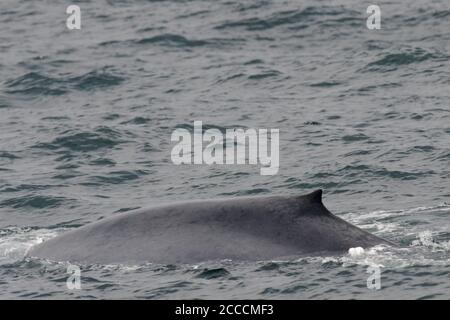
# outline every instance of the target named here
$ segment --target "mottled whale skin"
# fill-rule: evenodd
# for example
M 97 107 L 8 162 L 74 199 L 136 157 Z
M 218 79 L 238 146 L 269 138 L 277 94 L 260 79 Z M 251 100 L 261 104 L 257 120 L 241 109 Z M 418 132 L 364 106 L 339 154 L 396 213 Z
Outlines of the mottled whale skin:
M 391 243 L 356 227 L 330 213 L 322 203 L 322 190 L 318 190 L 310 194 L 301 196 L 268 196 L 237 198 L 218 200 L 194 201 L 166 205 L 121 214 L 92 223 L 68 232 L 37 245 L 30 250 L 29 256 L 56 261 L 102 264 L 138 264 L 143 263 L 180 264 L 229 259 L 239 261 L 250 261 L 269 260 L 298 256 L 342 253 L 353 247 L 371 247 L 378 244 L 392 245 Z

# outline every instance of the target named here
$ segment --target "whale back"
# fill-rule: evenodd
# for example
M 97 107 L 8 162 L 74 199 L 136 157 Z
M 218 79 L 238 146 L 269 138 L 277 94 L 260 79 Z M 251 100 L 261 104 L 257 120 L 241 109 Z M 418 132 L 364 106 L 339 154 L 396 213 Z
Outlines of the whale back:
M 59 261 L 73 261 L 85 263 L 137 263 L 150 262 L 167 264 L 176 263 L 193 263 L 210 260 L 220 260 L 225 259 L 254 261 L 296 256 L 343 252 L 352 247 L 367 247 L 387 242 L 348 223 L 329 212 L 322 202 L 322 190 L 317 190 L 307 195 L 299 196 L 272 196 L 250 197 L 186 202 L 160 206 L 116 215 L 68 232 L 37 246 L 30 251 L 29 255 Z

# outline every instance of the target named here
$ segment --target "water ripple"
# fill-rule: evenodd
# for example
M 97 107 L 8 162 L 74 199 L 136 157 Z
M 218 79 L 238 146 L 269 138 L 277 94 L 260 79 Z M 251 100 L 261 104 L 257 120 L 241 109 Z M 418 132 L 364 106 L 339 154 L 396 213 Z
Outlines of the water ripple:
M 62 133 L 50 143 L 39 143 L 34 147 L 37 148 L 52 150 L 65 149 L 76 152 L 88 152 L 106 148 L 112 148 L 119 144 L 124 142 L 122 133 L 119 132 L 108 127 L 103 126 L 89 132 L 75 132 L 72 130 L 66 131 Z
M 126 79 L 107 72 L 103 70 L 101 71 L 94 70 L 83 75 L 71 77 L 53 77 L 36 72 L 29 72 L 15 79 L 9 80 L 5 82 L 7 88 L 6 93 L 12 94 L 31 95 L 45 95 L 56 96 L 65 94 L 70 90 L 90 91 L 117 85 L 123 82 Z

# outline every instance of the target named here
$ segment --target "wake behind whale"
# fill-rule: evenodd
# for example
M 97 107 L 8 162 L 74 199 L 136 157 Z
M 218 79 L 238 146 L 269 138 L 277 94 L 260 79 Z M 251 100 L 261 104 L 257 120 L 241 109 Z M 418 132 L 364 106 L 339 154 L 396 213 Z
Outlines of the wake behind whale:
M 240 261 L 269 260 L 279 258 L 344 252 L 353 247 L 369 247 L 379 244 L 391 244 L 391 243 L 356 227 L 330 213 L 322 203 L 322 190 L 318 190 L 307 195 L 299 196 L 268 196 L 236 198 L 221 200 L 193 201 L 167 205 L 125 213 L 95 222 L 53 238 L 31 249 L 29 256 L 58 261 L 107 264 L 118 263 L 132 264 L 149 262 L 166 264 L 183 263 L 196 263 L 205 261 L 229 259 Z

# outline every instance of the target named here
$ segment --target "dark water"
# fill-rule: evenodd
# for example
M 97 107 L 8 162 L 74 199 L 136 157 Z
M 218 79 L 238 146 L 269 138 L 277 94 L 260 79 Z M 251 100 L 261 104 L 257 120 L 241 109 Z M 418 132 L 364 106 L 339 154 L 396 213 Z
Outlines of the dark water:
M 82 30 L 68 31 L 65 25 L 67 1 L 5 1 L 0 4 L 0 298 L 241 298 L 336 299 L 347 298 L 450 298 L 450 68 L 450 4 L 446 1 L 378 1 L 382 11 L 382 30 L 366 29 L 367 5 L 360 1 L 143 1 L 77 1 L 82 11 Z M 402 248 L 368 248 L 363 254 L 253 263 L 207 262 L 196 265 L 82 266 L 82 291 L 66 289 L 66 264 L 22 259 L 30 246 L 64 231 L 127 210 L 176 200 L 258 194 L 302 194 L 319 187 L 325 189 L 325 203 L 332 212 L 367 230 L 401 244 Z M 178 127 L 191 127 L 195 119 L 217 128 L 280 128 L 280 172 L 274 176 L 261 176 L 256 166 L 173 166 L 170 157 L 172 131 Z M 369 290 L 366 286 L 368 266 L 381 266 L 381 290 Z

